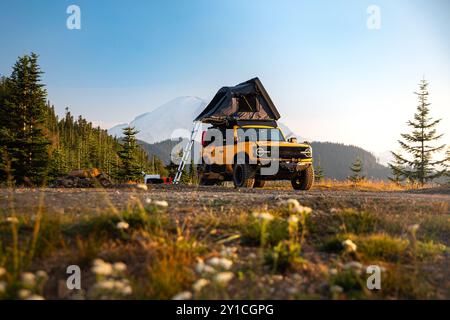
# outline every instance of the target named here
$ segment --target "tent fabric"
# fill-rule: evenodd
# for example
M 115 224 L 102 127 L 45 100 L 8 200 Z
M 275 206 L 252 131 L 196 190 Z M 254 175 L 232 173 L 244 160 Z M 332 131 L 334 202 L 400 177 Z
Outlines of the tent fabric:
M 232 87 L 223 87 L 219 90 L 211 101 L 194 121 L 200 121 L 204 123 L 209 123 L 213 124 L 222 123 L 239 120 L 259 120 L 266 121 L 277 120 L 281 117 L 276 108 L 261 82 L 257 77 L 249 80 Z

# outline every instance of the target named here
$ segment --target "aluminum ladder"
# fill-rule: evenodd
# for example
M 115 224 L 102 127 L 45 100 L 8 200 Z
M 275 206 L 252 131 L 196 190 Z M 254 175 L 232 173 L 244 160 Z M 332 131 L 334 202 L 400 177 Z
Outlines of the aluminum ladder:
M 195 140 L 197 133 L 201 127 L 202 122 L 196 121 L 198 122 L 194 122 L 191 134 L 190 140 L 184 148 L 182 158 L 180 164 L 179 164 L 177 172 L 173 181 L 173 184 L 177 184 L 180 182 L 183 171 L 188 160 L 191 154 L 192 147 L 195 141 Z

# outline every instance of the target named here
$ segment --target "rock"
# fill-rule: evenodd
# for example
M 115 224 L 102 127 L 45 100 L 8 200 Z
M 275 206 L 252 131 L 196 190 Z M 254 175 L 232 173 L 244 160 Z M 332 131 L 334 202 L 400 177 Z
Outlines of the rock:
M 56 188 L 92 188 L 101 186 L 102 187 L 110 187 L 113 185 L 109 178 L 105 173 L 101 173 L 97 168 L 86 170 L 76 170 L 72 171 L 67 175 L 56 180 L 49 187 Z
M 74 170 L 70 172 L 69 172 L 68 176 L 74 177 L 85 178 L 90 178 L 99 176 L 102 173 L 96 168 L 90 168 L 92 169 L 88 169 Z

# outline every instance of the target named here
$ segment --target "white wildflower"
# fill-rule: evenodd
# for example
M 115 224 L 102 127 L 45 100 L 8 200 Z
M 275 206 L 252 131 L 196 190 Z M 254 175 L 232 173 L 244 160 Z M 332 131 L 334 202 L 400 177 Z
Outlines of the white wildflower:
M 234 274 L 231 272 L 220 272 L 214 276 L 214 281 L 221 285 L 225 286 L 234 278 Z
M 115 287 L 118 292 L 123 295 L 128 295 L 132 294 L 132 289 L 130 285 L 129 285 L 127 281 L 117 281 Z
M 265 212 L 261 213 L 254 212 L 253 215 L 256 218 L 261 221 L 269 221 L 273 220 L 274 216 L 269 213 Z
M 220 261 L 221 260 L 217 257 L 214 257 L 209 259 L 208 258 L 207 263 L 210 265 L 216 267 L 219 265 Z
M 6 269 L 2 267 L 0 267 L 0 277 L 1 277 L 6 274 Z
M 132 293 L 132 289 L 130 285 L 128 285 L 124 287 L 121 292 L 124 295 L 131 295 Z
M 148 190 L 148 186 L 145 184 L 140 183 L 136 185 L 137 190 L 138 189 L 143 190 L 145 191 Z
M 257 258 L 257 255 L 254 253 L 252 252 L 248 254 L 248 259 L 253 260 Z
M 172 300 L 188 300 L 192 299 L 192 293 L 188 291 L 184 291 L 177 294 L 173 297 L 172 296 Z
M 336 268 L 332 268 L 330 269 L 329 270 L 329 274 L 334 276 L 335 274 L 336 276 L 338 274 L 338 270 Z
M 206 273 L 214 273 L 217 271 L 214 269 L 215 268 L 209 265 L 205 265 L 203 269 L 203 272 Z
M 16 224 L 20 222 L 19 221 L 17 217 L 8 217 L 7 216 L 6 221 L 12 224 Z
M 115 272 L 120 273 L 122 273 L 126 271 L 127 267 L 125 263 L 121 262 L 117 262 L 113 264 L 113 268 Z
M 125 230 L 129 228 L 129 224 L 128 223 L 124 221 L 119 221 L 121 222 L 118 222 L 116 226 L 117 228 L 117 229 L 121 230 Z
M 157 200 L 153 202 L 154 204 L 154 205 L 165 208 L 168 207 L 168 202 L 164 200 Z
M 233 257 L 236 255 L 237 249 L 236 247 L 226 247 L 222 249 L 220 253 L 221 256 L 226 258 Z
M 2 281 L 0 281 L 0 295 L 4 293 L 5 293 L 6 289 L 6 282 Z
M 105 280 L 97 283 L 95 287 L 97 288 L 95 289 L 106 290 L 112 290 L 114 289 L 115 283 L 113 280 Z
M 410 226 L 409 225 L 408 229 L 411 234 L 416 234 L 416 233 L 418 230 L 420 226 L 419 224 L 415 224 Z
M 227 270 L 229 270 L 233 264 L 234 263 L 230 260 L 226 258 L 221 258 L 219 262 L 219 266 L 224 269 Z
M 197 263 L 195 267 L 195 271 L 200 274 L 204 271 L 205 264 L 204 263 L 203 259 L 199 258 Z
M 342 267 L 346 270 L 354 270 L 359 272 L 363 269 L 363 265 L 359 262 L 355 261 L 352 261 L 347 263 Z
M 151 204 L 152 201 L 151 198 L 146 198 L 145 201 L 146 204 Z
M 342 242 L 342 246 L 343 246 L 346 252 L 356 252 L 357 248 L 357 246 L 352 240 L 348 239 Z
M 93 264 L 92 271 L 94 273 L 101 276 L 106 276 L 110 275 L 113 271 L 113 268 L 111 264 L 107 263 L 100 259 L 96 259 Z
M 196 292 L 200 292 L 203 288 L 204 287 L 210 283 L 210 281 L 206 279 L 202 278 L 198 280 L 193 284 L 193 290 Z
M 31 291 L 27 289 L 20 289 L 18 292 L 18 297 L 21 299 L 26 299 L 31 295 Z
M 34 274 L 30 272 L 25 272 L 21 274 L 21 281 L 24 286 L 28 288 L 32 288 L 35 286 L 36 282 L 36 278 Z
M 43 300 L 45 299 L 41 296 L 36 294 L 34 294 L 30 295 L 27 299 L 26 297 L 26 300 Z
M 208 264 L 212 266 L 222 268 L 227 270 L 230 269 L 233 264 L 234 263 L 230 260 L 226 258 L 222 258 L 214 257 L 207 261 Z
M 36 277 L 41 281 L 46 281 L 48 278 L 48 274 L 44 270 L 40 270 L 36 272 Z
M 333 285 L 330 289 L 331 292 L 335 294 L 339 294 L 343 292 L 343 288 L 342 287 L 337 285 Z
M 309 207 L 299 205 L 299 206 L 294 207 L 292 210 L 293 212 L 303 214 L 301 213 L 305 214 L 308 214 L 312 212 L 312 209 Z

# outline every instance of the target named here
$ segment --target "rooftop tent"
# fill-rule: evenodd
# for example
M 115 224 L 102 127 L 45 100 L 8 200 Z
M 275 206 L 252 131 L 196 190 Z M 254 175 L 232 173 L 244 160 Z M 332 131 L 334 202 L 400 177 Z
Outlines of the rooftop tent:
M 219 90 L 211 101 L 194 121 L 200 121 L 204 123 L 218 124 L 225 123 L 230 121 L 243 120 L 274 121 L 279 119 L 280 115 L 261 82 L 257 77 L 249 80 L 232 87 L 223 87 Z

